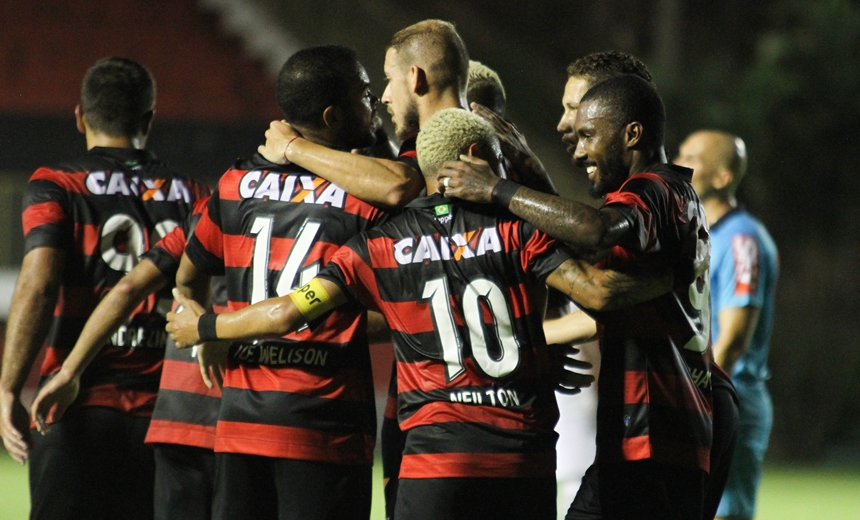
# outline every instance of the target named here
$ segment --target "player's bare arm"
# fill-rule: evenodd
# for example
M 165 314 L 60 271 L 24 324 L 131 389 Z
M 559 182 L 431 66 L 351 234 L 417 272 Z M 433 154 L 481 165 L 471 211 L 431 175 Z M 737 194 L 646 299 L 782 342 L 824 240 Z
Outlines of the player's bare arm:
M 713 345 L 714 357 L 718 365 L 731 375 L 735 363 L 745 354 L 749 347 L 759 319 L 760 309 L 756 307 L 748 306 L 746 307 L 729 307 L 720 310 L 717 316 L 720 332 Z
M 611 270 L 603 270 L 595 267 L 585 261 L 576 259 L 568 259 L 546 278 L 548 285 L 566 294 L 581 307 L 596 311 L 610 311 L 653 299 L 672 290 L 674 286 L 674 277 L 669 270 L 645 274 L 629 274 Z
M 21 392 L 50 325 L 62 280 L 65 258 L 65 251 L 59 248 L 41 247 L 32 250 L 25 255 L 15 288 L 9 314 L 0 380 L 0 433 L 7 451 L 14 460 L 23 464 L 28 456 L 30 418 L 20 399 Z
M 549 320 L 544 320 L 543 325 L 544 333 L 548 344 L 557 344 L 580 343 L 596 339 L 597 335 L 596 321 L 584 312 L 572 312 L 561 317 Z
M 557 195 L 557 191 L 552 182 L 540 159 L 534 154 L 528 145 L 524 136 L 514 125 L 491 110 L 477 103 L 472 102 L 470 106 L 473 113 L 477 114 L 491 123 L 499 140 L 503 154 L 509 161 L 515 171 L 510 173 L 510 179 L 538 191 Z
M 167 314 L 168 323 L 166 328 L 179 348 L 190 347 L 202 341 L 217 339 L 222 340 L 244 340 L 273 337 L 280 337 L 294 331 L 333 308 L 346 302 L 346 297 L 337 285 L 327 280 L 316 278 L 309 283 L 286 296 L 268 299 L 236 311 L 220 314 L 213 318 L 214 330 L 208 329 L 206 325 L 200 323 L 200 317 L 204 314 L 202 307 L 175 290 L 174 295 L 183 308 L 181 312 Z
M 211 277 L 200 272 L 187 255 L 183 253 L 176 275 L 176 288 L 186 297 L 198 303 L 206 309 L 211 305 Z
M 45 434 L 48 430 L 48 424 L 59 420 L 78 395 L 81 375 L 96 356 L 109 341 L 112 334 L 126 321 L 137 306 L 149 295 L 163 287 L 169 280 L 152 261 L 144 259 L 119 281 L 100 302 L 87 321 L 75 345 L 57 374 L 41 388 L 33 402 L 30 416 L 40 433 Z M 49 412 L 56 405 L 53 414 L 49 416 Z
M 302 138 L 300 134 L 288 123 L 281 121 L 273 121 L 266 133 L 266 143 L 258 148 L 258 152 L 268 160 L 277 164 L 294 163 L 341 187 L 348 193 L 366 202 L 382 207 L 394 208 L 402 206 L 416 197 L 424 187 L 424 181 L 420 172 L 402 162 L 365 156 L 331 149 Z
M 486 161 L 463 155 L 460 161 L 445 162 L 437 174 L 440 189 L 444 187 L 446 195 L 480 203 L 494 202 L 506 208 L 544 232 L 557 239 L 577 247 L 588 249 L 606 249 L 619 243 L 630 227 L 620 213 L 610 208 L 596 208 L 587 204 L 534 190 L 509 181 L 504 181 L 496 176 Z
M 211 306 L 211 277 L 200 272 L 189 258 L 184 254 L 182 255 L 176 277 L 176 289 L 185 297 L 193 301 L 195 306 L 200 308 L 200 313 Z M 224 374 L 226 369 L 229 347 L 229 343 L 225 342 L 211 341 L 199 345 L 196 357 L 203 382 L 210 389 L 214 387 L 222 388 Z

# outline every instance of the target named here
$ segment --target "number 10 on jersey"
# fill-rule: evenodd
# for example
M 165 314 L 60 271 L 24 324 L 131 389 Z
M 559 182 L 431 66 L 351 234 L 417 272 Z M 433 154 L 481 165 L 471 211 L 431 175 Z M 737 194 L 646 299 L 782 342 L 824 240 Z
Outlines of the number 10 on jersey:
M 492 281 L 482 278 L 468 282 L 460 299 L 463 316 L 469 335 L 469 344 L 473 358 L 486 375 L 492 378 L 503 378 L 513 373 L 519 365 L 520 355 L 519 344 L 513 332 L 513 324 L 503 290 Z M 463 342 L 458 333 L 451 305 L 451 297 L 446 277 L 442 277 L 425 282 L 422 298 L 430 301 L 432 317 L 446 367 L 447 382 L 451 382 L 464 372 L 463 359 Z M 488 328 L 494 330 L 501 352 L 496 357 L 490 353 L 487 328 L 482 317 L 482 302 L 486 305 L 492 317 L 493 326 Z

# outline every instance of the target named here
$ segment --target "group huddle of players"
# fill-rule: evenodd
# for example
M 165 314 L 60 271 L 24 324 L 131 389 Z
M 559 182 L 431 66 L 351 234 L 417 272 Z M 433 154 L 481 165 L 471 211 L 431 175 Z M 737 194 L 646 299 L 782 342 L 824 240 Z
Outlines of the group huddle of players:
M 708 218 L 691 183 L 692 170 L 666 162 L 663 142 L 666 111 L 642 62 L 620 52 L 592 54 L 571 64 L 560 131 L 577 166 L 585 171 L 601 208 L 559 197 L 541 163 L 515 128 L 503 119 L 505 93 L 492 70 L 469 60 L 465 45 L 451 23 L 428 19 L 397 32 L 386 49 L 384 103 L 391 115 L 400 149 L 396 154 L 382 128 L 369 78 L 352 49 L 336 45 L 314 46 L 291 55 L 278 75 L 276 97 L 285 119 L 272 123 L 257 153 L 234 163 L 211 190 L 163 164 L 144 148 L 154 112 L 155 84 L 145 67 L 124 58 L 101 59 L 85 75 L 76 120 L 87 141 L 87 154 L 77 162 L 37 169 L 27 187 L 24 212 L 25 256 L 10 312 L 0 389 L 3 441 L 13 458 L 30 461 L 31 518 L 368 519 L 376 422 L 369 343 L 393 343 L 395 361 L 382 441 L 387 516 L 400 519 L 556 519 L 556 387 L 576 391 L 594 378 L 560 369 L 565 359 L 548 343 L 544 320 L 548 289 L 561 293 L 586 311 L 557 321 L 553 342 L 572 343 L 600 335 L 601 359 L 595 458 L 567 518 L 713 518 L 725 483 L 738 423 L 733 386 L 713 360 L 708 268 Z M 40 390 L 28 413 L 19 398 L 27 373 L 43 343 L 47 349 Z

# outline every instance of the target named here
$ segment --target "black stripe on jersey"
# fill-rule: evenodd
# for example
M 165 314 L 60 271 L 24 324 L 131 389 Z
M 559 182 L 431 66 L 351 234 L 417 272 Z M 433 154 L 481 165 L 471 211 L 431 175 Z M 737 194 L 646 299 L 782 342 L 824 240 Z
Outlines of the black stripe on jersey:
M 154 247 L 146 252 L 143 257 L 144 258 L 152 262 L 163 275 L 172 281 L 175 277 L 178 267 L 177 259 L 161 247 Z
M 314 220 L 324 223 L 316 240 L 336 244 L 343 244 L 357 232 L 370 226 L 370 221 L 365 217 L 350 211 L 350 207 L 336 208 L 315 204 L 284 201 L 266 201 L 255 199 L 232 200 L 219 198 L 220 222 L 210 215 L 214 223 L 219 224 L 224 235 L 249 236 L 249 227 L 248 216 L 263 217 L 267 215 L 279 215 L 273 221 L 272 237 L 294 239 L 301 230 L 301 221 Z
M 423 425 L 410 429 L 407 433 L 407 440 L 403 455 L 442 453 L 440 454 L 459 453 L 533 453 L 554 452 L 558 435 L 553 429 L 546 432 L 503 430 L 486 424 L 447 422 L 441 422 L 430 425 Z
M 224 260 L 209 252 L 200 242 L 195 233 L 189 239 L 185 249 L 185 253 L 194 265 L 201 273 L 211 276 L 223 276 L 225 273 Z
M 485 394 L 490 390 L 496 395 L 505 391 L 508 396 L 515 395 L 517 402 L 512 400 L 504 408 L 508 410 L 526 410 L 548 408 L 555 406 L 554 396 L 548 388 L 546 381 L 532 379 L 530 380 L 517 380 L 516 386 L 510 387 L 502 383 L 496 384 L 474 385 L 435 389 L 428 391 L 415 390 L 397 393 L 399 417 L 401 421 L 409 418 L 423 406 L 432 402 L 460 402 L 463 395 L 467 394 L 472 397 L 470 404 L 490 407 L 495 401 Z
M 108 385 L 113 385 L 122 390 L 134 390 L 140 392 L 149 392 L 154 394 L 158 391 L 160 379 L 160 371 L 154 373 L 144 374 L 135 373 L 129 370 L 118 370 L 112 367 L 110 372 L 90 373 L 85 370 L 81 377 L 81 388 L 91 388 L 95 386 Z
M 372 402 L 350 402 L 275 391 L 254 392 L 254 391 L 225 387 L 222 394 L 222 401 L 219 420 L 224 421 L 302 428 L 322 431 L 348 433 L 361 433 L 375 437 L 376 429 L 375 407 Z M 267 410 L 267 414 L 260 414 L 259 410 Z
M 334 344 L 330 342 L 296 341 L 288 339 L 264 340 L 249 342 L 235 342 L 230 345 L 229 356 L 234 362 L 247 366 L 293 367 L 319 374 L 336 374 L 343 369 L 369 370 L 367 353 L 368 345 L 365 337 L 356 334 L 353 341 L 343 344 Z
M 217 421 L 221 398 L 177 390 L 159 389 L 158 402 L 153 413 L 152 420 L 172 421 L 214 427 Z

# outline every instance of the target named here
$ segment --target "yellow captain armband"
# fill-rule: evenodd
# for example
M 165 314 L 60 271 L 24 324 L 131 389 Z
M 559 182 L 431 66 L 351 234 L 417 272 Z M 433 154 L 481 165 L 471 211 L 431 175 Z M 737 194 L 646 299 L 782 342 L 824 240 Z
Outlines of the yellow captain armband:
M 318 279 L 314 278 L 307 284 L 291 292 L 289 296 L 303 317 L 309 322 L 319 317 L 335 307 L 335 305 L 330 296 Z

